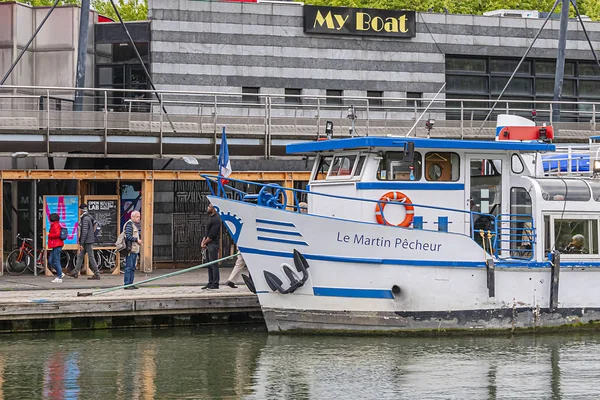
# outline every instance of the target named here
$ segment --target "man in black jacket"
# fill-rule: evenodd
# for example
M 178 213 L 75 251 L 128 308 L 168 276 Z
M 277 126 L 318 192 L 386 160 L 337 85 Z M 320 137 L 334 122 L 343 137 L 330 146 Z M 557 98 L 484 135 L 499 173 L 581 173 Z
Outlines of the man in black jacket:
M 67 275 L 77 279 L 83 263 L 85 254 L 87 253 L 90 267 L 95 274 L 87 279 L 92 280 L 100 280 L 100 276 L 97 264 L 93 252 L 93 245 L 95 242 L 94 221 L 91 215 L 88 213 L 87 204 L 83 203 L 80 207 L 81 215 L 79 225 L 79 249 L 75 266 L 75 268 L 70 272 Z
M 208 261 L 214 261 L 218 259 L 219 253 L 219 245 L 221 222 L 220 217 L 213 206 L 209 203 L 207 210 L 209 217 L 206 229 L 206 235 L 203 239 L 201 245 L 202 249 L 206 249 Z M 218 263 L 214 263 L 208 267 L 209 283 L 201 289 L 219 289 L 219 283 L 220 277 Z

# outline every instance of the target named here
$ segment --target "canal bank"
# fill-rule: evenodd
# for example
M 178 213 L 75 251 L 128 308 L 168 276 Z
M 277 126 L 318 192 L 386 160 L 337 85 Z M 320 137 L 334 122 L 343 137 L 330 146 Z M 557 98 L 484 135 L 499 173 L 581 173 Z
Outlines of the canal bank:
M 93 329 L 181 326 L 257 322 L 262 322 L 263 318 L 257 297 L 241 283 L 235 289 L 222 284 L 221 289 L 208 291 L 200 288 L 207 282 L 207 271 L 201 270 L 158 280 L 142 286 L 137 290 L 118 290 L 94 296 L 77 296 L 82 293 L 91 293 L 98 290 L 122 285 L 122 276 L 104 275 L 101 281 L 90 281 L 82 277 L 75 279 L 65 278 L 61 284 L 52 284 L 50 279 L 30 276 L 4 277 L 0 282 L 0 333 L 40 331 L 55 331 Z M 168 273 L 164 271 L 136 275 L 137 282 Z M 229 268 L 222 268 L 221 277 L 228 276 Z

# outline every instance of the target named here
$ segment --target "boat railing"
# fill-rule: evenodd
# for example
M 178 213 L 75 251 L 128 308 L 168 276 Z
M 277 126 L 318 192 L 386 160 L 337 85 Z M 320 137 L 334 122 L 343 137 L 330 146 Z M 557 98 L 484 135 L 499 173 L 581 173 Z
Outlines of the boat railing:
M 448 231 L 448 212 L 457 213 L 470 218 L 470 237 L 483 248 L 483 244 L 480 240 L 482 234 L 489 237 L 485 249 L 496 257 L 528 259 L 533 258 L 533 249 L 536 238 L 532 215 L 514 214 L 505 214 L 495 215 L 465 210 L 414 203 L 410 203 L 411 207 L 440 211 L 444 211 L 445 217 L 438 217 L 437 227 L 436 231 Z M 210 175 L 202 175 L 207 181 L 209 190 L 213 196 L 224 197 L 243 202 L 247 202 L 290 212 L 308 213 L 305 203 L 315 196 L 324 197 L 338 200 L 372 203 L 374 209 L 378 206 L 384 221 L 388 221 L 385 217 L 385 205 L 399 205 L 406 206 L 406 203 L 399 201 L 386 201 L 370 199 L 361 199 L 338 195 L 309 191 L 301 189 L 285 187 L 272 183 L 253 182 Z M 417 217 L 412 225 L 413 229 L 432 230 L 423 228 L 422 224 L 416 223 Z M 377 224 L 377 222 L 362 222 Z M 502 244 L 508 245 L 503 248 Z M 454 232 L 461 234 L 465 232 Z
M 500 214 L 495 217 L 496 245 L 494 249 L 496 257 L 502 258 L 534 259 L 534 250 L 537 236 L 532 214 Z
M 589 145 L 579 145 L 557 146 L 556 151 L 551 154 L 546 154 L 542 155 L 542 165 L 545 176 L 581 176 L 588 177 L 594 175 L 593 168 L 595 161 L 600 160 L 600 144 L 591 144 Z

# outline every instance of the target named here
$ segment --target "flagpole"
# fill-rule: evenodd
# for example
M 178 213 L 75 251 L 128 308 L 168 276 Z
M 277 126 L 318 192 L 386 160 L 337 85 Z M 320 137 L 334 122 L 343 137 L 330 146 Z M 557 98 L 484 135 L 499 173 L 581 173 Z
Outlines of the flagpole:
M 224 160 L 223 159 L 224 155 L 223 138 L 225 135 L 225 126 L 223 126 L 222 133 L 220 148 L 218 160 L 218 186 L 217 197 L 220 197 L 221 193 L 221 191 L 223 191 L 223 195 L 225 194 L 225 190 L 222 186 L 222 165 Z

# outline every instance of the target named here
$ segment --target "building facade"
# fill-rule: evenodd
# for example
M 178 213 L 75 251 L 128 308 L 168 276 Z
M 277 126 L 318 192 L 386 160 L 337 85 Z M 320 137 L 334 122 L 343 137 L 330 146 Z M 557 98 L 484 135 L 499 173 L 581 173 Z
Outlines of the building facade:
M 340 36 L 335 17 L 345 18 L 348 8 L 322 8 L 318 18 L 305 18 L 310 7 L 299 3 L 251 3 L 150 0 L 149 15 L 151 22 L 151 65 L 155 81 L 161 89 L 178 90 L 241 92 L 251 102 L 259 94 L 330 96 L 330 103 L 337 103 L 335 96 L 368 97 L 377 105 L 389 98 L 432 98 L 447 83 L 439 98 L 454 99 L 496 99 L 543 23 L 543 19 L 508 16 L 485 16 L 414 13 L 414 34 L 407 37 L 389 37 L 380 26 L 377 33 L 373 28 L 365 35 L 348 32 Z M 551 18 L 502 98 L 514 100 L 552 100 L 559 28 L 559 21 Z M 564 101 L 598 101 L 600 97 L 600 70 L 595 62 L 581 26 L 573 19 L 569 24 L 563 97 Z M 585 22 L 594 49 L 600 52 L 600 22 Z M 374 24 L 362 17 L 363 29 Z

